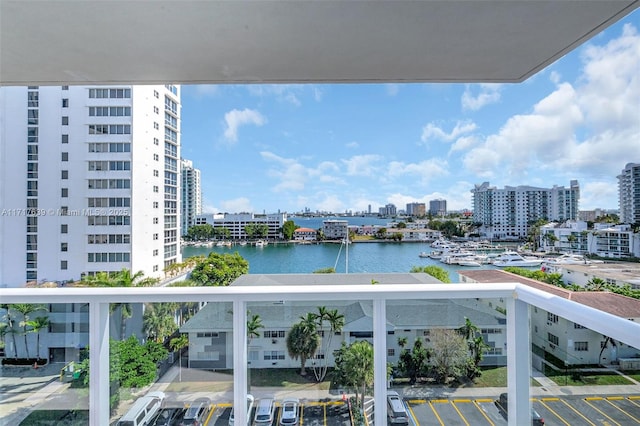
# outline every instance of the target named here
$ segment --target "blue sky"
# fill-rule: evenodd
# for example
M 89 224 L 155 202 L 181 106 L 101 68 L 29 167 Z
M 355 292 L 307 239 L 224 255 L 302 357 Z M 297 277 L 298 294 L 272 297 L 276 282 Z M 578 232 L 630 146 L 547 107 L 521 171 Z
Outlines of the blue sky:
M 365 211 L 371 204 L 373 211 L 390 202 L 403 210 L 408 202 L 427 202 L 438 197 L 446 199 L 450 210 L 472 208 L 470 189 L 486 180 L 500 189 L 506 185 L 569 186 L 570 180 L 577 179 L 581 187 L 580 209 L 617 208 L 617 176 L 628 162 L 640 162 L 640 11 L 635 12 L 521 84 L 464 84 L 216 85 L 182 86 L 182 157 L 192 160 L 202 173 L 203 208 L 204 212 L 294 212 L 309 208 L 313 211 Z

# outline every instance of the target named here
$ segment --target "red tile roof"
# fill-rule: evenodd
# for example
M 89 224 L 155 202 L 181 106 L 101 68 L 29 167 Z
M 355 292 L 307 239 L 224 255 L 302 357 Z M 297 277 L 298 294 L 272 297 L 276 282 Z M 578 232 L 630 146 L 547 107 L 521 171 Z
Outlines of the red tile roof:
M 514 282 L 526 285 L 587 306 L 624 318 L 640 318 L 640 300 L 605 291 L 574 291 L 558 287 L 501 270 L 479 270 L 469 271 L 465 270 L 463 271 L 457 271 L 460 276 L 467 277 L 470 281 L 480 283 L 497 283 Z

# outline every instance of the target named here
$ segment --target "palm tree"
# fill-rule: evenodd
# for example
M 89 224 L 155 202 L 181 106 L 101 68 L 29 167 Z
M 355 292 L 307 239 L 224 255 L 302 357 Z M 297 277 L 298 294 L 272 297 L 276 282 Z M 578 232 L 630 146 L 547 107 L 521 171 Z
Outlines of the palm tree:
M 26 354 L 26 359 L 30 358 L 28 347 L 27 339 L 27 335 L 28 331 L 27 328 L 29 320 L 29 314 L 35 311 L 39 310 L 44 309 L 44 305 L 24 304 L 15 304 L 11 307 L 18 312 L 20 312 L 24 319 L 18 324 L 22 327 L 22 333 L 24 337 L 24 341 Z
M 587 290 L 594 291 L 603 291 L 606 287 L 606 281 L 602 279 L 597 277 L 593 277 L 588 281 L 586 286 Z
M 465 317 L 465 324 L 457 330 L 460 335 L 461 335 L 468 341 L 476 337 L 476 335 L 479 331 L 478 327 L 474 324 L 472 322 L 469 318 Z
M 306 375 L 305 366 L 306 361 L 314 356 L 320 344 L 319 337 L 316 328 L 314 319 L 308 322 L 309 314 L 306 319 L 303 317 L 301 321 L 293 325 L 288 334 L 286 340 L 287 348 L 289 355 L 292 359 L 300 359 L 301 366 L 300 375 Z
M 150 338 L 159 343 L 163 343 L 166 339 L 174 333 L 178 327 L 175 317 L 175 311 L 177 308 L 177 303 L 171 302 L 167 303 L 151 303 L 145 305 L 146 309 L 143 315 L 143 330 L 147 335 L 148 338 Z
M 189 346 L 189 340 L 187 334 L 181 334 L 180 336 L 175 338 L 171 339 L 170 344 L 171 350 L 179 352 L 179 381 L 181 381 L 182 354 L 182 348 Z
M 37 359 L 40 359 L 40 332 L 44 329 L 48 328 L 50 321 L 48 317 L 44 316 L 38 316 L 33 320 L 27 321 L 27 325 L 31 327 L 30 332 L 36 333 L 37 339 Z
M 6 310 L 6 319 L 7 329 L 6 333 L 11 334 L 14 352 L 14 357 L 16 358 L 18 357 L 17 352 L 17 348 L 15 336 L 14 319 L 11 314 L 12 305 L 8 304 L 2 304 L 0 307 Z
M 261 318 L 258 314 L 253 314 L 247 321 L 247 334 L 248 342 L 247 347 L 251 344 L 252 339 L 255 338 L 260 337 L 260 329 L 264 328 Z M 252 389 L 251 388 L 251 369 L 250 366 L 247 370 L 248 375 L 247 380 L 248 378 L 248 390 Z
M 315 313 L 316 324 L 320 336 L 321 348 L 321 352 L 325 355 L 318 368 L 313 366 L 314 373 L 317 381 L 320 382 L 326 377 L 328 366 L 328 359 L 327 355 L 331 346 L 331 341 L 334 334 L 343 330 L 345 319 L 344 315 L 340 314 L 337 309 L 329 310 L 324 306 L 319 306 L 317 315 Z M 324 326 L 325 321 L 329 324 L 329 329 L 325 331 Z

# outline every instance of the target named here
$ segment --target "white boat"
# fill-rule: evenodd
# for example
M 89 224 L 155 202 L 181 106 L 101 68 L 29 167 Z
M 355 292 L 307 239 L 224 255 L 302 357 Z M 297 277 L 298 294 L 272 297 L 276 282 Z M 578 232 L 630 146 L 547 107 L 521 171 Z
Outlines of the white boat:
M 564 254 L 558 257 L 544 259 L 544 263 L 550 265 L 570 265 L 583 264 L 604 263 L 600 260 L 591 260 L 586 258 L 582 255 L 578 254 Z
M 444 253 L 441 258 L 441 262 L 448 264 L 458 264 L 462 260 L 470 260 L 475 257 L 475 253 L 468 251 L 454 251 L 452 252 Z
M 463 259 L 458 261 L 458 265 L 468 267 L 479 267 L 482 265 L 479 262 L 471 259 L 467 260 L 468 259 Z
M 257 240 L 255 244 L 256 247 L 263 247 L 267 245 L 268 243 L 267 241 L 261 240 Z
M 516 267 L 528 267 L 539 266 L 543 263 L 543 259 L 532 257 L 524 257 L 518 253 L 512 251 L 508 251 L 503 253 L 499 256 L 494 259 L 496 259 L 493 263 L 494 266 L 501 267 L 507 267 L 511 266 Z
M 431 253 L 424 252 L 420 252 L 418 256 L 421 258 L 429 258 L 431 254 Z

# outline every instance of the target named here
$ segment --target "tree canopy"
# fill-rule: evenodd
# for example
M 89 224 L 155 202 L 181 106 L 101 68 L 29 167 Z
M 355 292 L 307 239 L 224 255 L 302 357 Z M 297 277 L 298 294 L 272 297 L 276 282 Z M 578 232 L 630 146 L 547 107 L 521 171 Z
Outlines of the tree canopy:
M 226 253 L 222 254 L 211 252 L 207 257 L 196 265 L 191 274 L 191 279 L 200 285 L 205 286 L 227 286 L 240 276 L 249 272 L 249 265 L 247 261 L 237 253 L 230 254 Z
M 422 267 L 416 266 L 412 267 L 410 273 L 425 273 L 430 275 L 434 277 L 440 281 L 444 283 L 451 283 L 448 271 L 440 267 L 431 265 L 432 266 L 426 266 Z
M 284 240 L 289 240 L 293 239 L 293 236 L 297 226 L 292 220 L 287 220 L 284 224 L 282 229 Z

